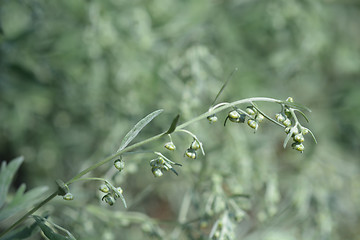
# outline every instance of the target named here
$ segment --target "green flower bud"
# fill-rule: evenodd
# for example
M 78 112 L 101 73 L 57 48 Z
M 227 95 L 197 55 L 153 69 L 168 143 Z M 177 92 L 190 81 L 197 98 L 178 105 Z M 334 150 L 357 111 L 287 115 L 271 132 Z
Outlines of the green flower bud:
M 305 128 L 302 128 L 301 132 L 304 136 L 305 135 L 309 133 L 309 130 Z
M 163 174 L 162 170 L 159 168 L 155 168 L 157 167 L 151 169 L 154 176 L 157 177 L 161 177 Z
M 251 119 L 249 119 L 247 123 L 250 127 L 256 130 L 257 130 L 258 126 L 258 123 L 255 121 Z
M 114 194 L 115 198 L 119 198 L 120 197 L 119 193 L 122 194 L 123 193 L 123 189 L 121 187 L 117 187 L 116 190 L 119 192 L 115 192 L 114 190 Z
M 264 120 L 264 116 L 262 114 L 258 114 L 256 117 L 256 121 L 259 123 L 260 123 Z
M 300 133 L 301 134 L 296 134 L 294 137 L 294 141 L 301 143 L 304 142 L 304 138 L 302 134 Z
M 214 114 L 210 115 L 206 118 L 208 119 L 210 123 L 216 122 L 218 119 L 216 115 Z
M 196 153 L 194 149 L 190 148 L 188 148 L 185 153 L 185 154 L 188 158 L 195 159 L 196 157 Z
M 291 128 L 290 127 L 286 127 L 284 131 L 285 131 L 286 135 L 287 134 L 290 132 Z
M 283 124 L 287 127 L 291 126 L 291 120 L 287 118 L 283 121 Z
M 282 122 L 286 119 L 282 114 L 278 113 L 275 115 L 275 119 L 279 122 Z
M 64 201 L 65 200 L 73 200 L 74 199 L 73 195 L 69 192 L 67 193 L 63 196 Z
M 111 206 L 115 203 L 115 199 L 112 195 L 108 193 L 109 194 L 107 194 L 101 199 Z
M 196 150 L 200 149 L 200 144 L 198 143 L 199 142 L 194 139 L 192 143 L 191 144 L 190 148 L 194 150 Z
M 239 122 L 240 116 L 239 112 L 238 112 L 235 110 L 231 111 L 230 111 L 228 115 L 228 116 L 230 120 L 230 121 L 235 122 Z
M 256 113 L 253 109 L 253 107 L 247 107 L 246 109 L 246 113 L 248 113 L 250 115 L 255 115 Z
M 104 193 L 108 193 L 110 191 L 109 187 L 105 184 L 102 184 L 99 188 L 100 191 Z
M 296 143 L 296 142 L 292 144 L 292 147 L 296 150 L 302 152 L 303 152 L 304 148 L 305 148 L 303 144 L 301 143 Z
M 292 97 L 289 97 L 285 100 L 288 102 L 289 102 L 293 103 L 294 101 Z
M 124 161 L 122 159 L 118 159 L 114 161 L 114 165 L 116 169 L 117 168 L 120 172 L 121 171 L 124 169 L 125 165 Z
M 169 142 L 165 144 L 164 147 L 169 150 L 172 151 L 173 151 L 177 148 L 176 147 L 173 142 Z

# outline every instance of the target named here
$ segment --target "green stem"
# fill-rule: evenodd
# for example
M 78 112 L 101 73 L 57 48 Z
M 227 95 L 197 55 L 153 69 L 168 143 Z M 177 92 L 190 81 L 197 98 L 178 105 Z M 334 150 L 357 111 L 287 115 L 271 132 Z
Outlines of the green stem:
M 79 180 L 83 176 L 97 168 L 122 155 L 123 153 L 131 151 L 141 146 L 156 140 L 157 140 L 168 133 L 164 132 L 147 139 L 129 146 L 120 151 L 113 154 L 80 172 L 66 183 L 67 186 Z M 265 102 L 282 103 L 282 101 L 276 99 L 263 97 L 255 97 L 253 98 L 249 98 L 240 100 L 230 103 L 223 104 L 216 108 L 211 108 L 211 111 L 206 112 L 193 119 L 190 120 L 176 127 L 175 131 L 178 131 L 184 128 L 193 123 L 203 119 L 212 114 L 217 113 L 226 109 L 240 104 L 256 102 Z M 7 233 L 12 230 L 27 219 L 27 217 L 34 213 L 40 208 L 46 204 L 51 200 L 58 195 L 58 191 L 56 191 L 28 212 L 21 218 L 7 229 L 4 232 L 0 233 L 0 237 L 4 236 Z

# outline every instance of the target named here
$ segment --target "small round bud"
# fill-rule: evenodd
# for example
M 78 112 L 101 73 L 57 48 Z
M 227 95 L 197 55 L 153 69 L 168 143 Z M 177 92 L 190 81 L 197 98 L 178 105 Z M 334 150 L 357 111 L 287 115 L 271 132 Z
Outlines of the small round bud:
M 64 200 L 73 200 L 74 198 L 72 194 L 68 192 L 69 193 L 66 193 L 63 197 Z
M 177 148 L 176 147 L 173 142 L 169 142 L 165 144 L 164 147 L 169 150 L 172 151 L 173 151 Z
M 289 102 L 293 103 L 294 101 L 292 97 L 289 97 L 285 100 L 288 102 Z
M 299 131 L 297 127 L 293 127 L 292 130 L 293 128 L 292 132 L 293 130 L 293 136 L 297 135 L 298 133 L 299 135 Z
M 275 119 L 279 122 L 282 122 L 286 119 L 282 114 L 278 113 L 275 115 Z
M 185 153 L 185 154 L 188 158 L 195 159 L 196 157 L 196 153 L 194 149 L 190 148 L 188 148 Z
M 239 112 L 236 111 L 236 110 L 232 110 L 234 111 L 230 111 L 228 114 L 228 118 L 229 116 L 230 121 L 235 122 L 239 122 L 240 116 Z
M 285 109 L 284 112 L 286 117 L 287 116 L 289 119 L 292 115 L 291 112 L 289 109 Z
M 190 148 L 194 150 L 198 150 L 200 147 L 200 145 L 198 141 L 194 139 L 192 143 L 191 144 Z
M 252 107 L 247 107 L 246 109 L 246 113 L 250 115 L 255 115 L 256 114 Z
M 294 137 L 294 139 L 295 141 L 300 143 L 304 142 L 304 138 L 302 134 L 300 133 L 301 134 L 296 134 Z
M 264 116 L 262 114 L 258 114 L 256 117 L 256 121 L 259 123 L 263 121 L 264 120 Z
M 286 135 L 287 134 L 290 132 L 291 128 L 290 127 L 286 127 L 284 131 L 285 131 Z
M 301 143 L 293 143 L 292 146 L 295 150 L 302 152 L 303 152 L 304 148 L 305 148 L 303 144 Z
M 118 159 L 114 161 L 114 165 L 116 169 L 117 168 L 120 172 L 121 171 L 123 170 L 125 166 L 125 162 L 121 159 Z
M 305 128 L 304 127 L 301 131 L 302 134 L 305 135 L 309 133 L 309 130 Z
M 216 122 L 218 119 L 216 115 L 214 114 L 210 115 L 206 118 L 208 119 L 210 123 Z
M 151 170 L 154 176 L 157 177 L 161 177 L 163 174 L 162 170 L 159 168 L 152 168 Z
M 110 191 L 109 187 L 105 184 L 102 184 L 99 188 L 100 191 L 104 193 L 108 193 Z
M 249 119 L 247 123 L 250 127 L 256 130 L 257 130 L 258 126 L 258 123 L 255 121 L 251 119 Z
M 115 203 L 115 199 L 111 194 L 107 194 L 101 199 L 111 206 Z
M 121 196 L 118 194 L 122 194 L 123 193 L 123 189 L 121 187 L 117 187 L 116 190 L 119 192 L 115 192 L 114 190 L 114 194 L 115 198 L 119 198 Z
M 291 120 L 287 118 L 287 120 L 286 118 L 283 122 L 283 124 L 287 127 L 291 126 Z

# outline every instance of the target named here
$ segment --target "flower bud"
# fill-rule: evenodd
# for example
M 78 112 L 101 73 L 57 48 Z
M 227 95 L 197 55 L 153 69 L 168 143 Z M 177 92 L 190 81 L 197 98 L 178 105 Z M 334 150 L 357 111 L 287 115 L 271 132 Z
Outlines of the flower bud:
M 101 199 L 111 206 L 115 203 L 115 201 L 114 197 L 110 194 L 109 193 L 107 194 Z
M 116 169 L 117 168 L 120 172 L 121 171 L 124 169 L 125 165 L 124 161 L 122 159 L 118 159 L 114 161 L 114 165 Z
M 173 142 L 169 142 L 165 144 L 164 147 L 169 150 L 172 151 L 176 149 L 176 147 Z
M 286 135 L 287 134 L 290 132 L 291 128 L 290 127 L 286 127 L 284 131 L 285 131 Z
M 238 112 L 235 110 L 231 111 L 230 111 L 228 115 L 228 116 L 230 120 L 230 121 L 235 122 L 239 122 L 240 116 L 239 112 Z
M 200 147 L 200 145 L 198 141 L 194 139 L 192 143 L 191 144 L 190 148 L 194 150 L 198 150 Z
M 264 117 L 262 114 L 258 114 L 256 117 L 256 121 L 259 123 L 261 123 L 263 121 Z
M 289 102 L 293 103 L 294 101 L 292 97 L 289 97 L 285 100 L 288 102 Z
M 304 148 L 304 145 L 301 143 L 293 143 L 292 146 L 295 150 L 302 152 L 303 152 Z
M 291 120 L 287 118 L 283 121 L 283 124 L 287 127 L 291 126 Z
M 214 114 L 210 115 L 206 118 L 208 119 L 210 123 L 216 122 L 218 119 L 216 115 Z
M 105 184 L 102 184 L 99 188 L 100 191 L 104 193 L 108 193 L 110 191 L 109 187 Z
M 307 128 L 303 128 L 301 131 L 302 134 L 304 135 L 308 134 L 309 130 Z
M 257 130 L 258 126 L 258 123 L 255 121 L 251 119 L 249 119 L 247 123 L 250 127 L 256 130 Z
M 69 192 L 67 193 L 63 196 L 64 201 L 65 200 L 73 200 L 74 199 L 73 195 Z
M 151 170 L 154 176 L 157 177 L 161 177 L 163 174 L 162 170 L 159 168 L 152 168 Z
M 294 141 L 301 143 L 304 142 L 304 138 L 302 134 L 300 133 L 301 134 L 296 134 L 294 137 Z
M 279 122 L 282 122 L 286 119 L 282 114 L 278 113 L 275 115 L 275 119 Z
M 246 109 L 246 113 L 248 113 L 250 115 L 255 115 L 256 114 L 252 107 L 247 107 Z
M 186 156 L 192 159 L 195 159 L 196 157 L 196 153 L 194 149 L 190 148 L 188 148 L 185 153 Z

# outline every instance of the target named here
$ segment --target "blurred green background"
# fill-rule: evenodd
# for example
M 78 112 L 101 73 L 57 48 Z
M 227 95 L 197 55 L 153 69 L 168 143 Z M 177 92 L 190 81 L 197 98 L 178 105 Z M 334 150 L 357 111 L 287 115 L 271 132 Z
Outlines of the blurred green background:
M 133 125 L 148 113 L 161 108 L 166 110 L 140 134 L 138 139 L 144 139 L 167 129 L 175 115 L 181 113 L 181 123 L 206 111 L 219 90 L 223 82 L 235 67 L 239 69 L 221 96 L 220 101 L 231 101 L 254 96 L 265 96 L 283 99 L 291 96 L 298 102 L 311 108 L 309 127 L 314 131 L 319 143 L 315 145 L 310 138 L 306 138 L 304 154 L 300 154 L 290 148 L 282 149 L 283 131 L 269 122 L 262 124 L 256 135 L 245 125 L 228 124 L 225 129 L 221 122 L 210 125 L 205 120 L 189 127 L 204 144 L 207 155 L 194 160 L 184 159 L 183 152 L 191 140 L 183 135 L 173 136 L 179 150 L 170 154 L 161 148 L 167 139 L 148 146 L 145 150 L 161 151 L 175 161 L 183 164 L 178 177 L 171 174 L 155 179 L 147 162 L 155 156 L 144 154 L 125 156 L 126 170 L 115 178 L 131 207 L 127 212 L 119 202 L 112 209 L 100 203 L 97 183 L 74 184 L 71 189 L 77 199 L 69 204 L 56 199 L 41 211 L 50 211 L 53 221 L 67 228 L 79 239 L 140 239 L 146 226 L 129 220 L 127 213 L 135 213 L 155 219 L 168 220 L 159 224 L 164 233 L 164 239 L 207 239 L 209 226 L 200 231 L 195 222 L 183 228 L 177 228 L 176 222 L 189 195 L 189 210 L 186 221 L 203 215 L 207 200 L 219 187 L 225 192 L 249 194 L 251 199 L 243 199 L 237 204 L 247 213 L 242 221 L 234 224 L 235 239 L 359 239 L 360 195 L 360 126 L 357 122 L 360 115 L 360 3 L 355 0 L 202 0 L 192 1 L 141 0 L 127 1 L 120 0 L 92 1 L 67 0 L 59 1 L 30 0 L 0 0 L 0 159 L 8 161 L 20 155 L 26 157 L 13 188 L 25 181 L 29 189 L 41 185 L 53 186 L 56 178 L 67 180 L 86 167 L 113 153 L 120 143 L 122 138 Z M 94 171 L 94 176 L 112 175 L 111 164 Z M 263 110 L 272 116 L 280 109 L 270 104 L 261 104 Z M 210 228 L 216 219 L 216 215 L 208 221 Z

